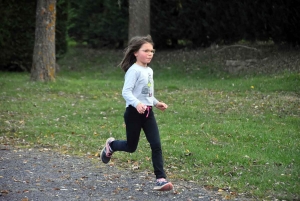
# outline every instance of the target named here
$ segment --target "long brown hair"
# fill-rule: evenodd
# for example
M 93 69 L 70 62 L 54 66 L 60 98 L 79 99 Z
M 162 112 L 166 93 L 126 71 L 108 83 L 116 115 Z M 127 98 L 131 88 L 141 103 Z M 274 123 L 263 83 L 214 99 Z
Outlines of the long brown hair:
M 136 36 L 132 38 L 128 44 L 128 46 L 125 50 L 124 52 L 124 56 L 120 64 L 119 65 L 124 72 L 128 72 L 126 71 L 136 62 L 136 58 L 134 54 L 136 52 L 140 49 L 143 44 L 148 43 L 152 44 L 154 47 L 154 44 L 150 35 L 146 35 L 148 36 Z

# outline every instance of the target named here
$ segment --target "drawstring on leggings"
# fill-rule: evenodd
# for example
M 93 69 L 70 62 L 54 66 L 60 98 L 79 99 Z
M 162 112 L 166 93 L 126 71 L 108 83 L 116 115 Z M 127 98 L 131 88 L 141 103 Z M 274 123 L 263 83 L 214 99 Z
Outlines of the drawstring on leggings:
M 146 118 L 147 118 L 150 112 L 150 109 L 152 109 L 152 106 L 147 106 L 147 110 L 146 108 L 147 112 Z

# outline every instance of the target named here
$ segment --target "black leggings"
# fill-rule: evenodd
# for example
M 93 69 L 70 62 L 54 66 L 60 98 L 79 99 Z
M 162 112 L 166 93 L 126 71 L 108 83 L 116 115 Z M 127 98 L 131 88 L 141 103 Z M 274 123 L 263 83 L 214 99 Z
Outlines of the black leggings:
M 146 110 L 144 114 L 139 114 L 135 107 L 130 106 L 125 109 L 124 118 L 126 126 L 126 134 L 127 140 L 116 140 L 111 143 L 111 147 L 113 151 L 123 151 L 132 153 L 136 151 L 138 144 L 141 130 L 142 128 L 150 145 L 152 152 L 152 160 L 154 171 L 154 175 L 155 173 L 157 179 L 160 178 L 166 178 L 165 172 L 163 168 L 163 161 L 161 145 L 159 132 L 157 124 L 152 109 Z

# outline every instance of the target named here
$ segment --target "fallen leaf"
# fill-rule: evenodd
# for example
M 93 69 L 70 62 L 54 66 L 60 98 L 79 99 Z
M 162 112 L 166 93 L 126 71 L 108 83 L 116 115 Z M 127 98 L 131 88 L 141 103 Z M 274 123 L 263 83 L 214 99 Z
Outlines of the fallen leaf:
M 13 177 L 13 180 L 16 182 L 20 182 L 20 180 L 18 180 Z
M 5 195 L 9 194 L 9 191 L 7 190 L 1 190 L 1 192 L 0 190 L 1 194 L 5 194 Z

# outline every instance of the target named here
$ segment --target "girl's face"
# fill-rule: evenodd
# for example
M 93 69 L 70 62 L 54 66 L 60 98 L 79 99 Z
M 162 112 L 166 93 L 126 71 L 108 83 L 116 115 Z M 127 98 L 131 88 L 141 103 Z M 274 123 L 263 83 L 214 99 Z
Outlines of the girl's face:
M 138 51 L 134 53 L 134 54 L 136 58 L 136 62 L 138 65 L 146 67 L 148 63 L 150 63 L 153 57 L 155 50 L 153 49 L 153 45 L 149 43 L 144 43 Z

